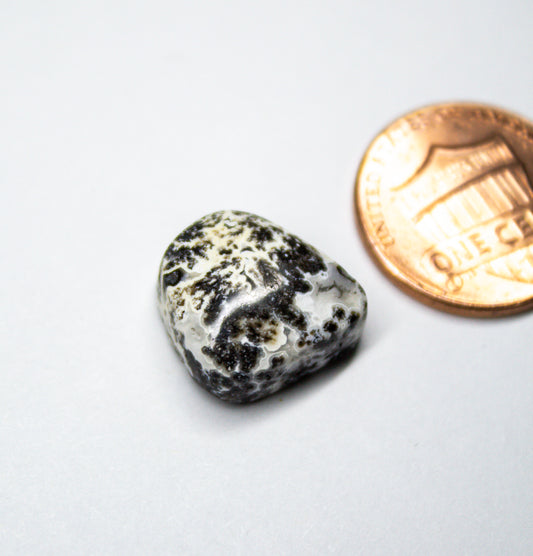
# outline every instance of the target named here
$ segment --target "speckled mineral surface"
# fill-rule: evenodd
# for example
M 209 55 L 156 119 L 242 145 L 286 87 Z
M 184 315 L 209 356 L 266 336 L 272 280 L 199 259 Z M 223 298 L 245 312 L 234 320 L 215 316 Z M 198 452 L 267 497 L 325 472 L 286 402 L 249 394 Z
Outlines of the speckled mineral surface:
M 361 286 L 340 266 L 298 238 L 261 217 L 238 211 L 221 211 L 203 217 L 179 234 L 165 252 L 160 269 L 158 287 L 159 308 L 169 336 L 193 378 L 214 395 L 232 402 L 248 402 L 262 398 L 320 368 L 343 351 L 356 345 L 361 335 L 366 315 L 367 301 Z

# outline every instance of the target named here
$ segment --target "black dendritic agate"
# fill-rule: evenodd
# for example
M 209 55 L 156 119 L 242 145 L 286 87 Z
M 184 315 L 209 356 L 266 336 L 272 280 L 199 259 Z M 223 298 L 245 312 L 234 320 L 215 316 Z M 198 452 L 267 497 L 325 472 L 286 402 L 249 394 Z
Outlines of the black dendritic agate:
M 240 211 L 221 211 L 203 217 L 179 234 L 165 252 L 160 269 L 158 287 L 159 309 L 166 327 L 176 349 L 192 375 L 203 387 L 220 398 L 234 402 L 249 402 L 265 397 L 321 367 L 345 349 L 355 346 L 361 335 L 366 315 L 367 301 L 361 286 L 338 265 L 298 238 L 260 217 Z

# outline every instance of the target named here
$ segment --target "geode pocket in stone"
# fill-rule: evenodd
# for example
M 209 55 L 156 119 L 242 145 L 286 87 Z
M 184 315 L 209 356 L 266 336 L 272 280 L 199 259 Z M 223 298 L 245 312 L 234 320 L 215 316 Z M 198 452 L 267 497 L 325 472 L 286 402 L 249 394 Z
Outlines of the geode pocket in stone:
M 258 216 L 238 211 L 221 211 L 203 217 L 179 234 L 165 252 L 160 269 L 158 287 L 159 309 L 169 336 L 193 378 L 209 391 L 222 399 L 234 402 L 248 402 L 262 398 L 319 369 L 342 351 L 355 346 L 360 337 L 366 316 L 367 302 L 363 289 L 343 268 L 298 238 Z

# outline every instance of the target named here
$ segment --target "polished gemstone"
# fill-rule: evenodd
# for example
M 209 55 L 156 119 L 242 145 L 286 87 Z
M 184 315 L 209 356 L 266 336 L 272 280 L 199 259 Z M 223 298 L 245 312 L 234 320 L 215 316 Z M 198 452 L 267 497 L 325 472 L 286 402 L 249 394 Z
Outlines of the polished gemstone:
M 210 392 L 222 399 L 234 402 L 248 402 L 262 398 L 321 368 L 340 353 L 355 346 L 361 335 L 366 315 L 367 301 L 363 289 L 343 268 L 300 239 L 261 217 L 240 211 L 221 211 L 203 217 L 179 234 L 165 252 L 160 268 L 158 288 L 159 308 L 168 333 L 178 353 L 194 379 Z

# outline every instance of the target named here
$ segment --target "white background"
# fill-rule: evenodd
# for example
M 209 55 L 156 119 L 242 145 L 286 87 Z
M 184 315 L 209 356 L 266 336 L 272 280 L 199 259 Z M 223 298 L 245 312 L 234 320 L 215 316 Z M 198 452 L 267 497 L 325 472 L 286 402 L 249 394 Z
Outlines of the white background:
M 384 278 L 369 259 L 355 230 L 351 194 L 358 164 L 371 138 L 394 118 L 423 104 L 453 100 L 481 100 L 533 117 L 533 12 L 530 0 L 421 2 L 235 2 L 3 2 L 0 7 L 0 299 L 0 552 L 4 555 L 120 554 L 251 555 L 333 554 L 498 555 L 533 554 L 533 439 L 532 314 L 496 320 L 467 319 L 434 311 L 407 297 Z M 226 207 L 259 213 L 304 238 L 338 261 L 365 286 L 369 299 L 369 316 L 361 347 L 351 361 L 263 402 L 244 407 L 228 405 L 207 394 L 190 379 L 173 350 L 155 309 L 155 283 L 160 257 L 174 236 L 198 217 Z

